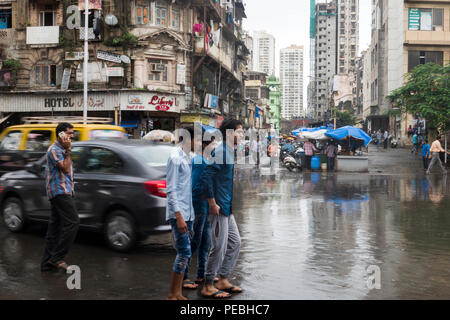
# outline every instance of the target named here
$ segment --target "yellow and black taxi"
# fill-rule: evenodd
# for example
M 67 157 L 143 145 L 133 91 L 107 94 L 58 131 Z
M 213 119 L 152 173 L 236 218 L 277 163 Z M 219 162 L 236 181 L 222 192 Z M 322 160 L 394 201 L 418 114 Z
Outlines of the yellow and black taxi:
M 23 170 L 27 165 L 40 159 L 46 153 L 48 149 L 56 140 L 56 128 L 58 123 L 38 123 L 17 125 L 6 128 L 0 135 L 0 175 L 10 171 Z M 94 123 L 82 124 L 84 123 L 74 123 L 69 121 L 74 127 L 74 137 L 73 142 L 82 141 L 104 139 L 126 139 L 126 132 L 124 128 L 110 124 Z

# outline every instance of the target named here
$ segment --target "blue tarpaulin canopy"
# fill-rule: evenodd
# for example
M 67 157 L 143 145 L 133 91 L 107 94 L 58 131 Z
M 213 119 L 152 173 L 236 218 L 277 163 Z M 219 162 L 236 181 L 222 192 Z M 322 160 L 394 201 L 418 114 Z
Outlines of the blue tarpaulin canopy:
M 219 130 L 211 126 L 206 125 L 202 125 L 203 130 L 206 132 L 213 133 L 217 131 Z
M 362 129 L 350 126 L 346 126 L 341 128 L 327 132 L 326 135 L 327 136 L 336 140 L 343 140 L 349 137 L 351 137 L 355 139 L 364 141 L 365 148 L 366 147 L 367 147 L 372 139 L 371 138 L 367 133 L 362 130 Z

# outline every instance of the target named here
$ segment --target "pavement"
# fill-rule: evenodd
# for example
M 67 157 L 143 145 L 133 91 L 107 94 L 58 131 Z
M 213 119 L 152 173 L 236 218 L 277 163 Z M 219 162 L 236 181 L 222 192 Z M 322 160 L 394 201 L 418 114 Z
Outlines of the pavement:
M 284 169 L 272 170 L 265 164 L 259 168 L 248 165 L 238 168 L 235 177 L 233 209 L 242 239 L 241 253 L 231 279 L 235 283 L 244 288 L 244 292 L 231 298 L 245 300 L 350 299 L 450 299 L 450 219 L 447 211 L 450 206 L 450 179 L 436 171 L 431 176 L 425 176 L 420 157 L 410 153 L 408 149 L 397 149 L 380 152 L 370 148 L 370 172 L 364 174 L 311 172 L 291 173 Z M 0 223 L 0 299 L 69 300 L 86 299 L 166 299 L 175 253 L 170 233 L 150 237 L 130 254 L 117 253 L 107 248 L 101 235 L 81 231 L 67 258 L 68 263 L 81 267 L 81 290 L 69 290 L 67 286 L 68 274 L 40 273 L 39 262 L 43 253 L 45 226 L 32 226 L 23 233 L 12 234 Z M 380 271 L 380 289 L 369 286 L 369 268 Z M 199 290 L 183 292 L 190 300 L 202 300 Z M 195 257 L 192 263 L 194 272 L 196 263 Z

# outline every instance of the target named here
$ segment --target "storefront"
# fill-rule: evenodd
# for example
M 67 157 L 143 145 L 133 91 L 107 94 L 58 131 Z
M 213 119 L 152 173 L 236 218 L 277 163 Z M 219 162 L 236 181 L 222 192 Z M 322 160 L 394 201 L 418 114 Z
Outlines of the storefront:
M 219 121 L 218 117 L 212 116 L 209 114 L 191 113 L 187 113 L 185 114 L 181 114 L 180 117 L 180 126 L 189 126 L 194 124 L 195 123 L 201 123 L 204 125 L 210 126 L 216 128 L 218 127 L 218 123 Z
M 179 127 L 180 119 L 180 111 L 185 109 L 185 98 L 184 94 L 166 94 L 154 92 L 142 92 L 131 91 L 127 92 L 121 92 L 121 119 L 123 124 L 128 124 L 128 128 L 124 126 L 130 135 L 135 138 L 142 137 L 152 130 L 158 130 L 173 131 Z

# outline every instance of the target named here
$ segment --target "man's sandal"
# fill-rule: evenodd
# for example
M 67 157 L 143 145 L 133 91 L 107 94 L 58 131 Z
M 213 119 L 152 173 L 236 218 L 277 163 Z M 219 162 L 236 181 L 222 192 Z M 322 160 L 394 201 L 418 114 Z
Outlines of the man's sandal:
M 202 294 L 202 296 L 206 298 L 219 299 L 226 299 L 231 297 L 231 293 L 230 295 L 229 292 L 227 296 L 219 297 L 218 295 L 225 293 L 227 293 L 227 292 L 220 290 L 217 291 L 213 294 L 212 295 L 208 295 Z
M 183 283 L 183 288 L 185 289 L 194 290 L 198 289 L 198 284 L 197 284 L 194 282 L 190 280 L 184 280 Z M 186 285 L 191 285 L 196 287 L 186 287 Z

